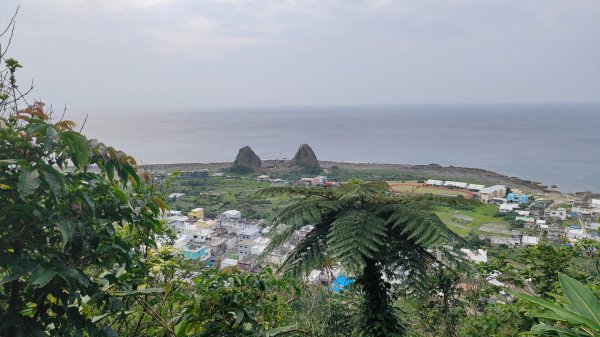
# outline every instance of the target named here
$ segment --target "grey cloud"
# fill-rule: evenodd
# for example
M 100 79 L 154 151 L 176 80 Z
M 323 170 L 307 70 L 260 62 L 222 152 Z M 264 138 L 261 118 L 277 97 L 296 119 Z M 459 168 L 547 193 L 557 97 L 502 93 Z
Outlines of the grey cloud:
M 65 1 L 31 0 L 23 3 L 18 20 L 17 33 L 11 54 L 25 65 L 20 78 L 25 83 L 32 77 L 36 82 L 36 96 L 56 105 L 66 103 L 74 109 L 185 108 L 204 106 L 441 103 L 448 102 L 515 102 L 600 101 L 600 3 L 592 0 L 561 1 L 557 0 L 415 0 L 411 1 L 281 0 L 233 0 L 195 1 L 187 0 Z M 5 0 L 0 3 L 0 19 L 5 20 L 20 1 Z

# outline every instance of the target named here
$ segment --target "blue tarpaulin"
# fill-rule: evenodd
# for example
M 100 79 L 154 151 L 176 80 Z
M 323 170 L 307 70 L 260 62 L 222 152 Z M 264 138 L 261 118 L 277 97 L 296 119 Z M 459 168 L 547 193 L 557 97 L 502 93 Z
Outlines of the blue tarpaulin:
M 343 275 L 339 275 L 332 283 L 329 288 L 330 291 L 338 292 L 354 282 L 354 280 L 350 279 Z

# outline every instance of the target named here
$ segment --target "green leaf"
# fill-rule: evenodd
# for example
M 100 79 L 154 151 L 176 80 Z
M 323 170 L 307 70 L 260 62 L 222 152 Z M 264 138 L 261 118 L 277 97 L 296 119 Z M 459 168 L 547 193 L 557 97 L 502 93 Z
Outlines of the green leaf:
M 43 180 L 48 184 L 52 192 L 56 199 L 60 198 L 64 190 L 66 185 L 65 180 L 62 174 L 55 169 L 50 166 L 42 166 L 37 169 L 42 175 Z
M 122 169 L 125 173 L 124 175 L 125 179 L 124 178 L 123 184 L 126 185 L 127 181 L 127 175 L 131 176 L 134 180 L 136 183 L 136 185 L 140 185 L 140 180 L 139 176 L 136 171 L 134 167 L 130 165 L 124 165 Z
M 46 141 L 44 142 L 44 146 L 46 150 L 47 151 L 51 151 L 53 145 L 57 142 L 59 138 L 59 134 L 57 130 L 53 127 L 49 127 L 46 131 Z
M 54 278 L 57 274 L 56 270 L 47 269 L 39 265 L 32 273 L 28 281 L 29 284 L 35 287 L 39 288 L 43 287 Z
M 27 128 L 27 132 L 28 134 L 32 134 L 36 132 L 38 132 L 42 134 L 46 134 L 47 131 L 50 126 L 49 124 L 40 120 L 33 120 L 36 122 L 31 122 L 29 126 Z
M 295 326 L 285 326 L 287 327 L 282 327 L 271 329 L 265 332 L 265 334 L 267 337 L 271 337 L 278 336 L 282 334 L 285 334 L 296 330 Z
M 62 239 L 62 243 L 61 247 L 63 250 L 71 239 L 72 235 L 72 225 L 70 222 L 66 222 L 62 221 L 64 222 L 59 222 L 57 225 L 59 231 L 60 231 Z
M 238 324 L 244 319 L 245 315 L 245 313 L 243 309 L 238 309 L 240 308 L 236 309 L 235 314 L 234 312 L 235 318 L 235 323 Z
M 567 322 L 574 325 L 591 324 L 591 321 L 585 317 L 578 314 L 565 309 L 560 306 L 547 301 L 541 299 L 531 295 L 519 292 L 508 290 L 509 293 L 520 298 L 521 298 L 550 310 L 561 317 L 561 321 Z
M 40 181 L 39 178 L 39 174 L 37 170 L 33 170 L 30 168 L 25 168 L 21 173 L 19 177 L 19 181 L 17 187 L 19 193 L 22 199 L 24 200 L 32 194 L 33 194 L 39 185 Z
M 187 327 L 187 324 L 183 321 L 182 321 L 175 325 L 174 330 L 176 334 L 176 337 L 184 337 L 185 335 L 185 331 Z
M 0 166 L 5 166 L 17 164 L 21 161 L 14 159 L 7 159 L 3 160 L 0 160 Z
M 198 334 L 204 330 L 202 322 L 196 321 L 197 322 L 192 322 L 187 324 L 185 330 L 185 335 L 191 335 Z
M 559 278 L 561 286 L 570 303 L 575 311 L 595 323 L 594 328 L 600 332 L 600 303 L 593 293 L 588 288 L 578 281 L 564 274 L 559 273 Z
M 73 164 L 79 168 L 86 167 L 90 162 L 92 154 L 92 149 L 90 144 L 86 138 L 79 133 L 72 131 L 65 131 L 60 134 L 60 138 L 73 152 Z
M 544 336 L 575 337 L 594 337 L 589 334 L 585 334 L 566 328 L 562 328 L 549 325 L 545 324 L 538 324 L 532 327 L 531 332 L 535 332 L 533 333 Z
M 111 160 L 107 162 L 105 166 L 106 173 L 108 177 L 111 182 L 114 181 L 114 175 L 115 165 L 113 160 Z
M 0 280 L 0 286 L 6 283 L 12 282 L 12 281 L 16 280 L 32 271 L 35 267 L 29 263 L 21 263 L 20 261 L 20 263 L 13 266 L 11 273 L 5 276 L 1 279 Z

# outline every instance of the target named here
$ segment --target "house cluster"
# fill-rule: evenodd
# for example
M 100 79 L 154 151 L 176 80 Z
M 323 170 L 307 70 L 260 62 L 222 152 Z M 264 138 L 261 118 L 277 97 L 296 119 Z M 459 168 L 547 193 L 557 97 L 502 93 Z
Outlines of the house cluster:
M 485 188 L 485 185 L 476 184 L 472 184 L 464 182 L 448 181 L 429 179 L 424 183 L 429 186 L 444 187 L 454 189 L 462 189 L 477 192 Z
M 306 226 L 299 231 L 285 244 L 281 245 L 279 249 L 269 253 L 264 259 L 259 260 L 259 255 L 264 252 L 271 240 L 263 236 L 271 230 L 263 224 L 263 220 L 248 220 L 243 218 L 241 212 L 237 210 L 229 210 L 222 213 L 215 219 L 205 219 L 203 208 L 195 208 L 185 215 L 178 211 L 168 211 L 163 217 L 167 224 L 171 226 L 177 234 L 173 247 L 181 252 L 186 258 L 203 262 L 214 268 L 222 268 L 235 266 L 243 270 L 254 271 L 260 268 L 265 264 L 279 265 L 286 259 L 288 254 L 297 242 L 307 235 L 312 228 Z
M 207 169 L 195 169 L 197 170 L 181 171 L 179 177 L 182 178 L 201 178 L 208 177 L 209 175 L 209 170 Z
M 564 207 L 551 207 L 554 201 L 540 198 L 532 202 L 527 194 L 515 192 L 506 193 L 506 186 L 498 185 L 478 191 L 480 201 L 498 205 L 498 213 L 511 213 L 515 214 L 514 221 L 522 223 L 524 228 L 529 229 L 529 233 L 534 235 L 523 235 L 519 230 L 513 230 L 511 237 L 500 237 L 488 236 L 484 238 L 494 244 L 505 244 L 509 246 L 528 245 L 538 244 L 539 240 L 544 237 L 555 242 L 566 239 L 572 242 L 588 239 L 600 241 L 600 223 L 595 221 L 600 217 L 600 200 L 592 199 L 586 202 L 574 201 L 570 210 Z
M 317 176 L 316 177 L 310 178 L 302 178 L 297 181 L 298 184 L 303 185 L 309 186 L 326 187 L 333 187 L 337 185 L 338 184 L 337 182 L 329 181 L 327 176 Z
M 256 180 L 260 182 L 270 182 L 277 186 L 281 186 L 285 185 L 286 181 L 282 179 L 276 178 L 272 178 L 268 175 L 261 175 L 257 177 Z

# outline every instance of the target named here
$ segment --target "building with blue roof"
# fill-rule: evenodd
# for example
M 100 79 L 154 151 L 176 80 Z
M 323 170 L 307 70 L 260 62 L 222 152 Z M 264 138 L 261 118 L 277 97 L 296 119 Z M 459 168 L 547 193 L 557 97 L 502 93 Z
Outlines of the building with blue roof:
M 511 203 L 517 203 L 525 205 L 529 204 L 528 203 L 528 195 L 524 194 L 517 194 L 510 192 L 512 193 L 508 193 L 506 196 L 507 201 Z
M 188 259 L 205 261 L 209 259 L 211 255 L 210 248 L 202 244 L 192 241 L 185 246 L 182 250 L 184 257 L 188 258 Z

